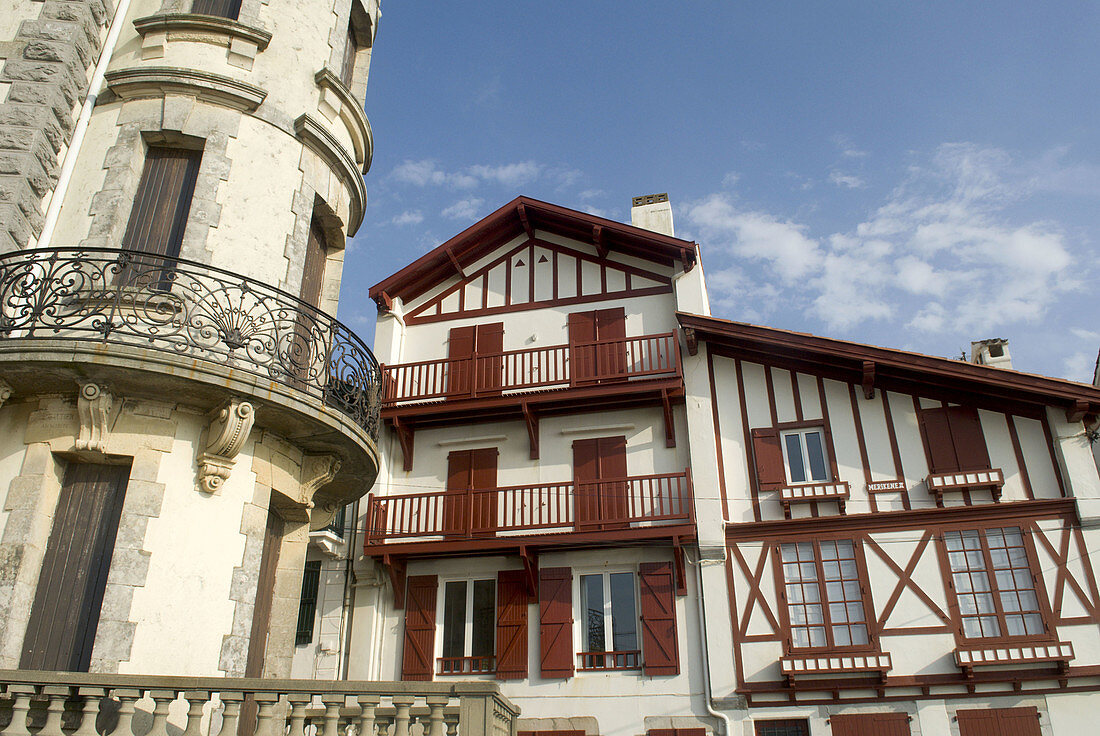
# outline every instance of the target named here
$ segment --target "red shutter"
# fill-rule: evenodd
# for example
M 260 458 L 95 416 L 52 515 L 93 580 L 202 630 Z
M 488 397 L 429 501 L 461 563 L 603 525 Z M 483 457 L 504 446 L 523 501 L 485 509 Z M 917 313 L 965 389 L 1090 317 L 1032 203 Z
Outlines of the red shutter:
M 476 379 L 478 391 L 484 393 L 499 393 L 502 385 L 502 372 L 503 334 L 504 330 L 503 323 L 493 323 L 477 325 L 474 352 L 478 358 L 476 362 Z
M 402 670 L 402 679 L 406 681 L 429 681 L 433 679 L 434 642 L 437 586 L 437 577 L 434 575 L 408 576 L 407 585 Z
M 934 409 L 920 409 L 919 416 L 922 435 L 931 465 L 929 469 L 931 473 L 945 473 L 960 470 L 951 433 L 947 410 L 943 408 Z
M 648 729 L 645 736 L 707 736 L 707 732 L 705 728 L 668 728 L 666 729 Z
M 960 470 L 990 469 L 990 461 L 977 410 L 971 407 L 955 406 L 947 408 L 947 417 Z
M 448 350 L 447 394 L 469 394 L 472 387 L 472 376 L 471 365 L 474 354 L 476 330 L 475 326 L 452 328 L 449 333 Z
M 598 488 L 599 492 L 600 520 L 620 520 L 619 524 L 602 525 L 601 528 L 624 528 L 629 514 L 628 485 L 624 482 L 605 482 L 609 479 L 619 481 L 627 477 L 626 444 L 625 436 L 598 438 L 599 474 L 600 482 Z
M 574 489 L 574 523 L 578 526 L 595 523 L 599 518 L 599 486 L 597 482 L 600 476 L 599 444 L 597 439 L 587 439 L 573 441 Z
M 596 355 L 595 346 L 591 344 L 596 340 L 596 331 L 595 312 L 580 312 L 568 314 L 568 336 L 570 348 L 570 365 L 571 379 L 573 383 L 592 381 L 596 376 Z M 579 348 L 578 343 L 589 343 Z
M 909 715 L 905 713 L 874 713 L 872 714 L 858 714 L 832 715 L 829 719 L 833 736 L 910 736 L 911 732 Z
M 528 672 L 528 618 L 526 574 L 523 570 L 498 571 L 497 588 L 496 670 L 496 679 L 526 679 Z
M 540 607 L 540 667 L 542 678 L 567 678 L 573 676 L 574 662 L 572 602 L 572 574 L 570 568 L 545 568 L 540 571 L 539 595 Z
M 464 535 L 467 529 L 466 497 L 467 491 L 472 485 L 471 473 L 472 463 L 472 451 L 452 451 L 448 456 L 448 478 L 444 497 L 443 520 L 443 533 L 450 535 Z
M 1038 711 L 1035 706 L 1001 709 L 961 710 L 956 711 L 956 716 L 959 726 L 960 736 L 1041 736 L 1041 730 Z
M 495 490 L 497 486 L 497 469 L 499 452 L 497 448 L 471 450 L 471 487 L 475 492 L 472 496 L 473 506 L 471 515 L 473 532 L 492 533 L 497 530 L 497 493 L 485 490 Z
M 625 377 L 626 367 L 626 350 L 625 309 L 620 307 L 611 309 L 599 310 L 594 313 L 596 339 L 602 342 L 597 349 L 597 376 Z M 602 341 L 613 340 L 616 342 L 606 343 Z
M 778 430 L 770 428 L 752 429 L 752 437 L 753 451 L 758 485 L 760 491 L 773 490 L 786 484 L 786 476 L 785 465 Z
M 516 736 L 586 736 L 585 731 L 581 730 L 557 729 L 550 730 L 528 731 L 518 731 Z
M 674 604 L 674 581 L 672 564 L 668 562 L 656 563 L 642 563 L 639 567 L 642 646 L 645 675 L 679 675 L 679 666 L 676 619 Z

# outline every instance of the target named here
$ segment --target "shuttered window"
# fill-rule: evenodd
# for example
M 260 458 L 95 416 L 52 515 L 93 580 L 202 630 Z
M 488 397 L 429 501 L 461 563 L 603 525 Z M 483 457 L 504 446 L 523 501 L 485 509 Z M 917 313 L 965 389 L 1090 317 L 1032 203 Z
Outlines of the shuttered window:
M 474 580 L 450 580 L 443 583 L 441 647 L 441 656 L 438 661 L 438 674 L 445 675 L 472 674 L 491 672 L 495 669 L 494 655 L 496 618 L 496 581 L 492 579 Z
M 930 472 L 936 474 L 967 470 L 990 469 L 990 461 L 977 410 L 970 407 L 952 406 L 920 410 L 919 415 L 922 436 L 930 462 Z
M 645 736 L 707 736 L 707 732 L 705 728 L 663 728 L 661 729 L 648 729 Z
M 778 430 L 773 428 L 758 428 L 751 431 L 754 463 L 758 488 L 761 492 L 774 490 L 786 485 L 787 477 L 782 449 Z
M 586 670 L 611 670 L 634 669 L 640 667 L 640 642 L 638 628 L 637 586 L 632 571 L 580 575 L 581 642 L 580 667 Z
M 235 20 L 238 19 L 241 6 L 241 0 L 194 0 L 191 8 L 191 12 L 197 14 L 211 15 Z
M 614 380 L 624 378 L 626 369 L 625 308 L 608 309 L 573 313 L 568 316 L 568 333 L 570 349 L 570 363 L 571 379 L 573 383 L 593 383 L 602 380 Z
M 625 436 L 574 440 L 573 447 L 574 471 L 574 519 L 578 527 L 606 529 L 624 528 L 628 517 L 626 442 Z
M 1042 732 L 1037 708 L 1033 706 L 1002 709 L 961 709 L 956 711 L 956 718 L 958 723 L 960 736 L 1041 736 Z
M 911 732 L 909 715 L 905 713 L 872 713 L 870 714 L 854 714 L 832 715 L 829 719 L 833 736 L 910 736 Z
M 639 587 L 640 591 L 642 647 L 645 674 L 650 676 L 679 674 L 679 666 L 673 568 L 670 562 L 642 563 L 639 567 Z
M 487 535 L 493 533 L 497 526 L 497 469 L 499 452 L 496 447 L 452 452 L 448 455 L 448 477 L 444 500 L 444 531 L 449 536 L 465 536 L 469 534 Z
M 307 561 L 304 568 L 296 634 L 295 645 L 306 645 L 311 643 L 313 639 L 319 584 L 321 565 L 321 561 Z
M 810 736 L 808 721 L 804 719 L 778 719 L 776 720 L 760 720 L 754 721 L 755 736 Z
M 20 668 L 38 670 L 88 671 L 99 620 L 102 601 L 110 566 L 129 474 L 129 466 L 105 465 L 71 462 L 66 469 L 44 556 L 25 636 Z
M 303 268 L 303 273 L 299 295 L 301 300 L 314 307 L 319 307 L 328 253 L 327 240 L 323 227 L 315 216 L 311 221 Z
M 144 166 L 121 245 L 121 249 L 173 258 L 179 256 L 201 160 L 202 151 L 152 146 L 147 149 Z M 165 263 L 164 268 L 171 269 L 171 264 Z M 146 263 L 158 264 L 155 259 Z
M 502 382 L 503 323 L 488 323 L 450 329 L 448 344 L 447 392 L 452 395 L 463 396 L 475 393 L 479 395 L 495 395 L 500 393 Z
M 543 678 L 567 678 L 572 676 L 574 671 L 574 653 L 572 635 L 573 620 L 572 603 L 572 574 L 570 568 L 544 568 L 540 570 L 539 591 L 540 629 L 540 671 Z
M 433 679 L 433 664 L 436 621 L 436 604 L 438 583 L 436 575 L 408 576 L 405 613 L 405 626 L 402 657 L 402 681 L 427 681 Z
M 528 595 L 526 573 L 522 570 L 510 570 L 498 572 L 497 585 L 496 667 L 496 679 L 525 679 L 528 673 Z

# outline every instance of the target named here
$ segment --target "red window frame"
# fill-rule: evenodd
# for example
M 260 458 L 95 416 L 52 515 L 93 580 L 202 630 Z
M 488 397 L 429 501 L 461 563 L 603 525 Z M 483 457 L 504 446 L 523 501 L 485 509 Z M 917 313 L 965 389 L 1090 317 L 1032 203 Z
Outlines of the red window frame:
M 755 736 L 810 736 L 809 723 L 807 719 L 770 719 L 768 720 L 754 720 L 754 730 Z
M 842 536 L 831 536 L 818 539 L 789 539 L 776 542 L 772 549 L 776 582 L 782 604 L 779 608 L 780 621 L 786 633 L 784 647 L 786 655 L 795 656 L 839 652 L 869 652 L 878 651 L 878 633 L 865 557 L 861 540 Z M 814 561 L 810 562 L 799 559 L 797 563 L 789 562 L 785 564 L 813 564 L 819 600 L 822 610 L 822 625 L 825 630 L 826 646 L 795 647 L 789 598 L 784 568 L 783 545 L 812 545 Z M 867 632 L 867 642 L 863 644 L 835 644 L 834 626 L 830 612 L 831 605 L 843 605 L 859 603 L 863 611 L 863 623 Z M 845 578 L 830 580 L 826 578 L 825 563 L 833 561 L 823 559 L 821 544 L 836 545 L 842 542 L 851 543 L 857 575 L 855 579 Z M 840 583 L 844 600 L 832 601 L 827 597 L 827 583 Z M 843 591 L 844 582 L 858 583 L 860 599 L 856 601 Z M 846 622 L 835 624 L 842 627 L 851 623 Z
M 1037 560 L 1032 537 L 1028 530 L 1019 526 L 1003 526 L 999 524 L 975 524 L 960 528 L 947 530 L 937 536 L 940 565 L 944 581 L 951 594 L 948 607 L 954 625 L 957 640 L 966 644 L 995 645 L 1000 643 L 1045 642 L 1056 641 L 1056 631 L 1049 605 L 1049 600 Z M 1026 561 L 1038 607 L 1037 612 L 1042 621 L 1043 631 L 1039 633 L 1016 635 L 1007 634 L 1008 629 L 1002 593 L 1015 592 L 1023 588 L 1003 589 L 997 578 L 989 536 L 990 532 L 1003 532 L 1016 529 L 1020 536 L 1020 546 L 1026 556 Z M 980 542 L 980 550 L 970 550 L 981 553 L 982 570 L 987 578 L 994 607 L 993 617 L 998 621 L 999 635 L 974 637 L 966 635 L 963 621 L 964 615 L 961 609 L 955 575 L 967 574 L 967 570 L 956 572 L 952 569 L 947 539 L 950 534 L 976 534 Z M 1015 571 L 1024 569 L 1017 565 L 1009 569 Z M 970 572 L 975 572 L 979 569 L 971 567 Z M 1008 615 L 1016 613 L 1009 610 Z

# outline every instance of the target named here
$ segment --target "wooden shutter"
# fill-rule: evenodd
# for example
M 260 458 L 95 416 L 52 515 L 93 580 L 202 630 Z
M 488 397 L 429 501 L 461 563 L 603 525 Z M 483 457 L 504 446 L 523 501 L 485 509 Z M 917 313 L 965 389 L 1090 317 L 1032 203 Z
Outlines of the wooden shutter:
M 625 378 L 626 368 L 626 350 L 625 309 L 621 307 L 594 311 L 595 336 L 601 343 L 597 348 L 597 375 L 601 377 L 610 377 L 620 379 Z M 611 343 L 603 343 L 608 340 L 616 340 Z
M 752 437 L 753 453 L 758 486 L 760 491 L 773 490 L 786 484 L 786 477 L 785 464 L 780 443 L 779 432 L 773 428 L 760 428 L 751 430 Z
M 639 567 L 639 579 L 641 606 L 641 625 L 644 671 L 645 675 L 679 675 L 679 668 L 673 570 L 670 562 L 656 563 L 642 563 Z
M 497 494 L 491 491 L 497 489 L 497 469 L 499 452 L 497 448 L 471 450 L 471 488 L 476 492 L 472 494 L 472 508 L 470 517 L 472 525 L 471 532 L 489 534 L 495 533 L 497 526 Z
M 444 497 L 443 520 L 443 530 L 446 535 L 459 536 L 466 534 L 468 521 L 466 506 L 467 490 L 472 488 L 472 452 L 468 450 L 449 452 L 448 459 L 448 478 Z
M 650 729 L 646 731 L 646 736 L 707 736 L 706 728 L 668 728 L 666 729 Z
M 910 736 L 911 732 L 909 715 L 905 713 L 870 713 L 868 714 L 855 714 L 833 715 L 829 718 L 833 736 Z
M 572 445 L 573 451 L 574 483 L 574 521 L 576 526 L 590 525 L 599 522 L 599 486 L 598 482 L 600 475 L 599 452 L 599 441 L 595 439 L 575 440 Z
M 572 729 L 549 729 L 551 730 L 527 731 L 518 731 L 516 736 L 586 736 L 585 731 Z
M 464 395 L 469 394 L 472 388 L 472 371 L 471 366 L 475 352 L 476 326 L 452 328 L 449 333 L 448 348 L 447 393 L 454 395 Z
M 345 51 L 341 71 L 341 80 L 346 88 L 350 89 L 354 75 L 355 64 L 358 47 L 353 29 L 349 26 L 346 39 Z
M 499 395 L 502 386 L 503 348 L 503 336 L 504 332 L 503 323 L 477 324 L 474 349 L 477 392 L 482 395 Z
M 303 273 L 300 291 L 301 300 L 314 307 L 319 306 L 321 293 L 328 250 L 324 231 L 319 221 L 315 218 L 311 221 L 303 269 Z
M 129 473 L 129 466 L 103 465 L 71 462 L 66 469 L 35 592 L 35 597 L 26 630 L 20 664 L 20 669 L 74 671 L 88 671 Z
M 284 522 L 274 509 L 269 508 L 258 576 L 257 588 L 245 672 L 245 677 L 262 677 L 265 658 L 266 645 L 270 627 L 270 619 L 279 557 L 284 529 Z
M 405 627 L 402 657 L 402 681 L 429 681 L 433 679 L 434 645 L 437 586 L 437 576 L 433 575 L 408 576 L 405 612 Z
M 241 0 L 194 0 L 191 9 L 192 13 L 218 16 L 235 20 L 238 19 L 241 5 Z
M 573 384 L 588 382 L 594 380 L 597 374 L 595 346 L 591 344 L 596 340 L 596 329 L 595 312 L 577 312 L 568 315 L 568 335 L 570 355 L 570 377 Z
M 540 571 L 539 591 L 540 613 L 540 671 L 543 678 L 571 678 L 574 670 L 572 591 L 572 574 L 570 568 L 545 568 Z
M 951 434 L 951 430 L 947 412 L 945 408 L 935 408 L 933 409 L 920 409 L 919 414 L 919 421 L 923 440 L 930 463 L 929 473 L 945 473 L 960 470 Z
M 628 525 L 627 519 L 629 515 L 628 484 L 620 479 L 627 478 L 626 443 L 625 436 L 598 438 L 599 477 L 601 481 L 598 485 L 599 493 L 600 521 L 614 520 L 618 523 L 604 524 L 600 528 L 624 528 Z M 614 482 L 605 482 L 610 478 Z
M 946 411 L 959 470 L 974 470 L 990 468 L 990 460 L 978 412 L 973 407 L 951 406 Z
M 498 571 L 497 587 L 496 666 L 496 679 L 526 679 L 528 672 L 528 617 L 526 574 L 523 570 Z
M 956 716 L 959 726 L 960 736 L 1041 736 L 1041 730 L 1038 711 L 1035 706 L 1002 709 L 960 710 L 956 711 Z
M 121 249 L 178 258 L 188 217 L 202 154 L 201 150 L 178 149 L 161 147 L 149 147 L 126 229 L 121 242 Z

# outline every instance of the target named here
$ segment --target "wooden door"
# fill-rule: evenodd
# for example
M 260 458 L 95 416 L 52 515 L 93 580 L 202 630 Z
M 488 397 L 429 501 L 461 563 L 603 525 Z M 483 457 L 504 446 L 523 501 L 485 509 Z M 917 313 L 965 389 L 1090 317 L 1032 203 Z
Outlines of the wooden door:
M 909 715 L 905 713 L 871 713 L 867 714 L 855 714 L 833 715 L 829 719 L 832 730 L 833 736 L 910 736 L 911 732 Z
M 627 524 L 629 509 L 625 436 L 579 440 L 573 442 L 574 468 L 574 516 L 577 527 L 596 527 L 601 529 L 624 528 Z
M 961 736 L 1041 736 L 1041 730 L 1038 709 L 1033 706 L 1025 707 L 998 709 L 961 709 L 955 712 Z
M 175 259 L 179 256 L 203 151 L 152 146 L 147 150 L 144 166 L 121 245 L 121 249 Z M 168 289 L 174 265 L 171 260 L 144 257 L 141 268 L 125 267 L 118 276 L 120 283 L 139 287 Z M 151 266 L 154 273 L 147 273 Z M 138 273 L 148 274 L 139 278 Z
M 274 509 L 269 508 L 257 581 L 257 586 L 244 677 L 258 678 L 263 676 L 266 648 L 269 635 L 274 588 L 282 539 L 285 527 L 284 522 Z M 257 705 L 250 696 L 243 703 L 237 732 L 239 736 L 251 736 L 256 727 Z
M 625 335 L 625 311 L 622 307 L 610 309 L 573 313 L 568 316 L 571 380 L 573 384 L 588 384 L 610 380 L 620 380 L 625 376 L 627 365 Z
M 25 637 L 20 669 L 74 671 L 88 671 L 130 469 L 128 465 L 106 465 L 72 462 L 67 466 L 45 553 Z
M 457 396 L 484 395 L 500 395 L 502 385 L 503 323 L 490 323 L 454 328 L 449 331 L 446 394 Z
M 499 451 L 495 448 L 476 449 L 449 453 L 447 489 L 444 496 L 443 523 L 444 533 L 449 536 L 486 535 L 495 533 L 497 526 L 497 495 L 494 491 L 497 486 L 497 463 Z
M 303 273 L 300 291 L 300 299 L 313 307 L 319 306 L 328 251 L 325 233 L 319 221 L 314 217 L 311 221 L 307 246 L 303 267 Z

